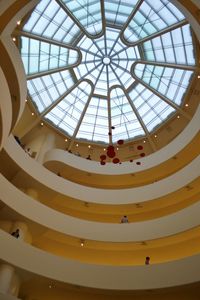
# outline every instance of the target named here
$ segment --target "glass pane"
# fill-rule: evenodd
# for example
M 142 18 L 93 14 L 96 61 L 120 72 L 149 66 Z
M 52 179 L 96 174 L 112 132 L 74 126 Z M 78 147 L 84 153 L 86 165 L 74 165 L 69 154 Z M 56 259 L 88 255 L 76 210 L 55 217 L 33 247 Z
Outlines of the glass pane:
M 75 0 L 77 1 L 71 0 L 62 0 L 62 1 L 66 7 L 73 15 L 76 19 L 76 20 L 83 28 L 88 33 L 94 36 L 98 34 L 102 31 L 102 22 L 101 5 L 100 0 Z
M 184 17 L 173 4 L 166 0 L 144 0 L 138 10 L 130 21 L 127 27 L 124 32 L 124 37 L 130 44 L 158 32 L 164 29 L 170 25 L 174 24 L 184 19 Z
M 81 82 L 80 84 L 69 93 L 49 112 L 45 115 L 45 119 L 46 119 L 52 122 L 60 129 L 64 131 L 69 135 L 72 136 L 78 124 L 83 111 L 86 104 L 88 105 L 89 98 L 91 91 L 91 86 L 86 82 Z M 52 121 L 56 119 L 56 122 Z
M 78 51 L 62 47 L 45 42 L 25 37 L 21 37 L 21 55 L 24 62 L 25 69 L 27 75 L 29 75 L 45 71 L 56 69 L 62 67 L 68 67 L 77 63 L 78 59 Z
M 185 70 L 178 69 L 160 66 L 147 65 L 143 64 L 136 64 L 134 71 L 135 75 L 161 94 L 168 98 L 170 100 L 178 105 L 181 105 L 183 97 L 185 92 L 189 86 L 191 79 L 192 79 L 193 71 Z
M 27 84 L 28 86 L 28 91 L 39 112 L 43 112 L 46 108 L 56 101 L 59 97 L 66 93 L 69 88 L 74 84 L 74 82 L 71 77 L 71 75 L 69 71 L 61 71 L 63 72 L 59 72 L 49 75 L 43 76 L 39 78 L 28 80 Z

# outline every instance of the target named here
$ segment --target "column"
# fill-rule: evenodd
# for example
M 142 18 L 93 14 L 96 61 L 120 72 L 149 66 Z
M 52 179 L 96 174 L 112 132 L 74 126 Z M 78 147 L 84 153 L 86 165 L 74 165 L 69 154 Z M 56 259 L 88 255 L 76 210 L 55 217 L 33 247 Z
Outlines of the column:
M 0 292 L 4 294 L 8 294 L 10 293 L 10 289 L 11 285 L 15 270 L 13 269 L 15 268 L 10 265 L 6 264 L 1 264 L 0 267 Z

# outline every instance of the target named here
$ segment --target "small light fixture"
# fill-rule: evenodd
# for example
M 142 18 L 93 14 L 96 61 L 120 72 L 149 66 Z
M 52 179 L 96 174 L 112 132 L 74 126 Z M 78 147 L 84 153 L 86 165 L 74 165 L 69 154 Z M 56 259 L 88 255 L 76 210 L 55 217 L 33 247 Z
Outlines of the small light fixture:
M 15 43 L 16 39 L 14 36 L 12 39 Z
M 188 107 L 190 105 L 187 103 L 186 102 L 185 107 Z
M 91 148 L 91 145 L 88 145 L 88 148 Z
M 145 139 L 143 142 L 144 143 L 146 143 Z
M 45 124 L 42 122 L 39 124 L 42 126 Z
M 119 149 L 117 146 L 116 150 L 118 151 Z
M 200 75 L 198 75 L 197 78 L 200 79 Z
M 76 144 L 76 148 L 77 147 L 80 145 Z
M 34 116 L 34 112 L 30 113 L 33 115 L 31 116 Z
M 20 25 L 21 23 L 20 19 L 18 22 L 17 20 L 17 25 Z
M 102 149 L 105 151 L 106 151 L 106 148 Z
M 65 141 L 66 142 L 69 140 L 66 138 Z
M 86 241 L 82 240 L 79 242 L 81 242 L 80 245 L 82 248 L 84 246 L 84 242 Z
M 157 135 L 155 133 L 154 137 L 157 138 Z
M 52 288 L 52 285 L 49 285 L 49 288 Z
M 179 119 L 180 117 L 178 114 L 177 118 Z
M 29 100 L 25 99 L 25 103 L 26 102 Z

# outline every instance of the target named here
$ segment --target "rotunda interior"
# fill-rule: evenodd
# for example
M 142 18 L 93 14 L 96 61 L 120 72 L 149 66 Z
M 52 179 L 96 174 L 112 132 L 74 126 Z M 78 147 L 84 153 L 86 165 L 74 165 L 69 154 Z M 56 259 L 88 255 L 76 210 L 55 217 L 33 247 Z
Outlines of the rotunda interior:
M 200 299 L 200 226 L 199 222 L 200 200 L 199 156 L 200 142 L 200 97 L 200 62 L 199 51 L 200 29 L 200 0 L 10 0 L 0 2 L 0 30 L 1 34 L 0 47 L 1 60 L 0 79 L 1 94 L 0 109 L 0 240 L 0 300 L 11 300 L 118 299 L 185 299 Z

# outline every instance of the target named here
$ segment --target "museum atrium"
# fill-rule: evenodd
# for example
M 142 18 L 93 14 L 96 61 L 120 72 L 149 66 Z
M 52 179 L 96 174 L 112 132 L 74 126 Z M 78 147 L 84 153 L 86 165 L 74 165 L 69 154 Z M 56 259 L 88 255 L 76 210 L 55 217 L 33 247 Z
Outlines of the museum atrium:
M 200 156 L 200 108 L 199 104 L 200 94 L 200 0 L 0 0 L 0 58 L 0 96 L 0 289 L 0 300 L 62 300 L 66 299 L 81 300 L 120 300 L 125 299 L 152 300 L 167 299 L 200 300 Z

